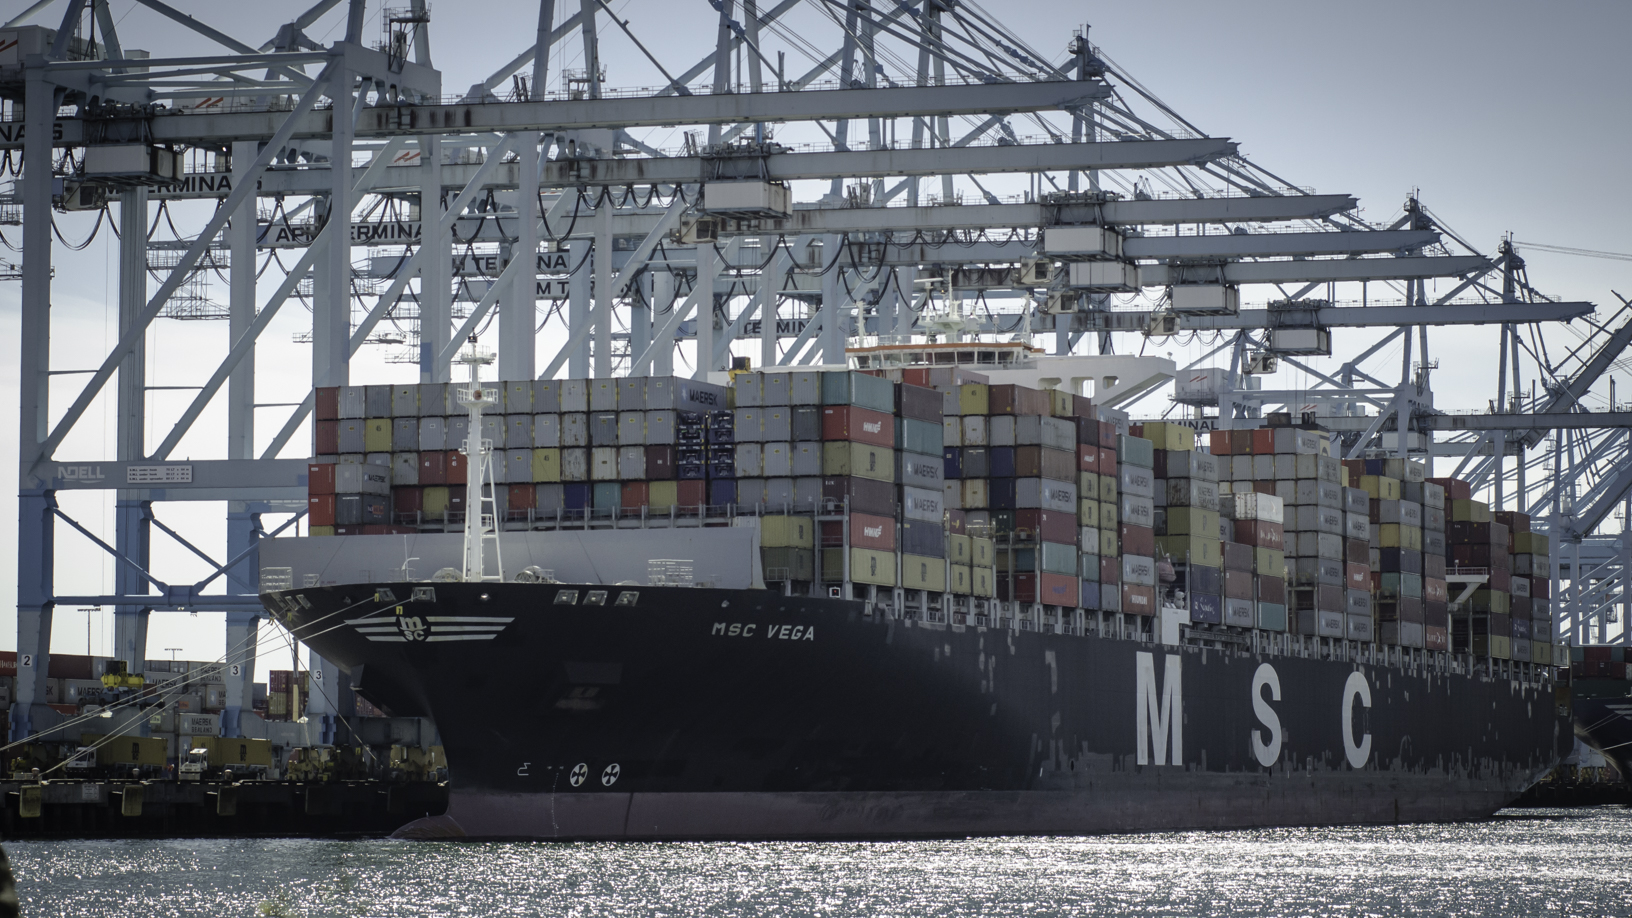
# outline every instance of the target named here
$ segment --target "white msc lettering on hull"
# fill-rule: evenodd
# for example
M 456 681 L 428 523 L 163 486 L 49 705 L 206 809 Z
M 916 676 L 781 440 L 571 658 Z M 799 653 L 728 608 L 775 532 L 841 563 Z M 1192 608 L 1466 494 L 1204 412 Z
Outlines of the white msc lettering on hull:
M 1267 768 L 1272 767 L 1279 759 L 1283 740 L 1281 724 L 1276 712 L 1263 696 L 1263 690 L 1267 685 L 1271 693 L 1269 700 L 1281 701 L 1281 690 L 1277 671 L 1268 663 L 1263 663 L 1258 668 L 1253 678 L 1251 691 L 1254 712 L 1264 729 L 1252 729 L 1250 739 L 1251 750 L 1258 763 Z M 1266 742 L 1262 737 L 1266 732 L 1270 739 Z
M 371 642 L 443 642 L 493 640 L 514 619 L 508 617 L 441 616 L 412 616 L 400 614 L 392 618 L 367 617 L 345 621 Z
M 770 625 L 764 634 L 766 639 L 801 640 L 814 640 L 814 626 L 794 625 Z M 711 636 L 742 637 L 753 637 L 757 628 L 757 623 L 736 623 L 714 622 L 711 631 Z
M 1182 658 L 1175 654 L 1165 655 L 1164 677 L 1159 699 L 1157 690 L 1153 654 L 1140 651 L 1136 657 L 1136 764 L 1183 765 L 1182 738 Z
M 1372 739 L 1369 732 L 1363 734 L 1357 744 L 1354 738 L 1354 703 L 1356 696 L 1365 708 L 1369 709 L 1372 705 L 1368 681 L 1362 672 L 1356 671 L 1349 675 L 1342 693 L 1342 708 L 1341 719 L 1343 743 L 1347 760 L 1351 767 L 1358 769 L 1363 768 L 1369 759 Z

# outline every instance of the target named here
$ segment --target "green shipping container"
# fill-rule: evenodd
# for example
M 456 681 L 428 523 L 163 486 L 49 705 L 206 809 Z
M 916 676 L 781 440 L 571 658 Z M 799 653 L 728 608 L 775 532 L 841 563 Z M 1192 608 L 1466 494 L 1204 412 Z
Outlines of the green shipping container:
M 1287 630 L 1287 613 L 1285 604 L 1276 604 L 1259 602 L 1257 606 L 1257 627 L 1263 630 L 1283 632 Z
M 593 506 L 595 510 L 616 509 L 621 508 L 622 498 L 622 487 L 621 483 L 614 481 L 610 482 L 598 482 L 593 485 Z
M 767 581 L 814 581 L 815 551 L 808 548 L 783 548 L 765 548 L 761 550 L 762 557 L 763 579 Z
M 1154 468 L 1154 444 L 1149 440 L 1126 436 L 1118 436 L 1118 460 L 1120 464 L 1149 469 Z
M 944 438 L 944 427 L 938 423 L 909 418 L 896 417 L 896 442 L 901 449 L 911 452 L 938 457 L 942 455 Z
M 822 372 L 822 401 L 824 405 L 854 405 L 893 414 L 895 408 L 894 383 L 887 379 L 852 371 Z

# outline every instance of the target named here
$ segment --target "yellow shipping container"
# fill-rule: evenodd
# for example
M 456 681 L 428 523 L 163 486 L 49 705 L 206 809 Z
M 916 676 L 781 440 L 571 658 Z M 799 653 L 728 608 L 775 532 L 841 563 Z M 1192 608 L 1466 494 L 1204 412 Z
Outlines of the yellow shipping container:
M 971 565 L 978 568 L 990 568 L 994 562 L 995 554 L 995 543 L 991 538 L 971 537 Z
M 815 545 L 813 519 L 802 516 L 764 516 L 760 520 L 761 548 L 792 548 L 813 549 Z
M 449 500 L 449 488 L 445 486 L 428 486 L 423 489 L 422 496 L 422 511 L 428 518 L 440 518 L 444 516 L 448 508 Z
M 954 566 L 961 565 L 967 566 L 973 560 L 972 538 L 967 535 L 952 534 L 948 536 L 948 559 Z
M 1476 656 L 1488 656 L 1499 659 L 1511 659 L 1511 636 L 1474 634 L 1472 638 L 1472 653 Z
M 946 563 L 945 559 L 914 555 L 902 555 L 902 586 L 908 589 L 942 592 L 946 591 Z
M 1100 527 L 1099 532 L 1100 544 L 1099 557 L 1114 557 L 1118 555 L 1118 535 L 1114 528 Z
M 1116 475 L 1099 475 L 1099 499 L 1103 502 L 1115 503 L 1118 499 L 1119 489 Z
M 1099 500 L 1099 481 L 1100 477 L 1097 473 L 1084 471 L 1079 473 L 1079 499 Z
M 662 480 L 660 481 L 651 481 L 648 486 L 648 504 L 650 508 L 666 510 L 677 505 L 677 482 L 672 480 Z
M 1072 396 L 1070 392 L 1057 389 L 1049 389 L 1047 393 L 1050 406 L 1050 414 L 1056 417 L 1067 418 L 1074 417 L 1074 408 Z
M 962 479 L 962 509 L 967 510 L 976 510 L 988 508 L 989 496 L 988 481 L 984 479 Z
M 1375 500 L 1400 500 L 1400 480 L 1384 476 L 1366 475 L 1360 478 L 1360 487 L 1368 492 L 1371 498 Z
M 1546 557 L 1550 556 L 1550 548 L 1549 537 L 1544 534 L 1532 532 L 1511 533 L 1514 554 L 1531 554 Z
M 887 482 L 894 482 L 894 450 L 863 443 L 844 441 L 831 441 L 823 444 L 823 475 L 833 477 L 852 476 Z
M 1218 512 L 1194 507 L 1168 507 L 1166 512 L 1167 534 L 1172 536 L 1191 535 L 1216 538 L 1220 531 Z
M 532 452 L 532 477 L 535 482 L 546 483 L 561 483 L 561 453 L 560 448 L 535 448 Z
M 365 419 L 364 424 L 364 444 L 366 452 L 390 452 L 392 447 L 392 419 Z
M 973 584 L 970 565 L 964 564 L 952 564 L 950 568 L 951 586 L 951 592 L 962 595 L 967 595 L 971 593 Z
M 1099 527 L 1100 503 L 1093 499 L 1084 499 L 1079 501 L 1079 525 L 1097 528 Z
M 960 415 L 989 415 L 989 387 L 985 384 L 965 384 L 958 387 L 958 410 Z
M 1395 548 L 1412 551 L 1420 551 L 1422 546 L 1422 531 L 1420 527 L 1408 526 L 1400 524 L 1379 524 L 1378 529 L 1378 548 Z
M 270 767 L 272 763 L 271 744 L 269 740 L 200 736 L 190 738 L 191 748 L 208 748 L 210 767 L 259 766 Z
M 971 569 L 972 587 L 972 594 L 981 597 L 991 597 L 995 595 L 995 579 L 991 568 L 976 567 Z
M 1219 540 L 1189 535 L 1167 535 L 1155 537 L 1157 554 L 1169 554 L 1176 563 L 1186 561 L 1200 567 L 1217 568 L 1221 566 L 1221 548 Z
M 1491 522 L 1491 512 L 1488 504 L 1482 501 L 1457 499 L 1452 501 L 1452 521 L 1483 523 Z
M 148 765 L 161 766 L 166 764 L 166 740 L 162 737 L 116 736 L 97 749 L 98 766 L 115 765 Z M 82 745 L 94 745 L 108 738 L 107 734 L 82 733 L 80 739 Z
M 1193 428 L 1184 425 L 1168 422 L 1150 422 L 1143 425 L 1143 439 L 1152 441 L 1154 450 L 1165 450 L 1193 451 L 1195 447 L 1195 432 Z
M 1284 552 L 1280 550 L 1257 547 L 1254 551 L 1254 573 L 1263 576 L 1280 578 L 1285 576 L 1285 557 Z
M 308 535 L 312 537 L 329 536 L 334 536 L 335 526 L 309 526 Z
M 1101 501 L 1099 515 L 1099 528 L 1114 530 L 1119 526 L 1119 511 L 1116 503 Z
M 858 548 L 850 548 L 850 578 L 852 582 L 894 587 L 897 583 L 895 554 L 891 552 Z

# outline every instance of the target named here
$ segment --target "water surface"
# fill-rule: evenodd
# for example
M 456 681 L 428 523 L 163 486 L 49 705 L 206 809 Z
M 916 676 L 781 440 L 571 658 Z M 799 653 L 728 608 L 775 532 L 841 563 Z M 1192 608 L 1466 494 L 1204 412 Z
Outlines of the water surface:
M 1507 811 L 1492 821 L 1471 824 L 884 843 L 445 843 L 370 841 L 257 840 L 9 842 L 5 846 L 17 875 L 25 915 L 144 916 L 746 916 L 1017 916 L 1088 915 L 1219 916 L 1632 916 L 1632 810 L 1609 808 Z

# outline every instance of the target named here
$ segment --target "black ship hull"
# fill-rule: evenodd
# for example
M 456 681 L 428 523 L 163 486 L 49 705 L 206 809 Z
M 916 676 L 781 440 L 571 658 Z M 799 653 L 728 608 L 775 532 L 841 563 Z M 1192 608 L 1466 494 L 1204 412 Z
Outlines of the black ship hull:
M 1202 647 L 870 617 L 860 602 L 782 596 L 759 590 L 540 584 L 431 584 L 435 600 L 397 604 L 413 584 L 316 587 L 266 595 L 267 606 L 324 656 L 349 669 L 363 695 L 396 713 L 434 716 L 447 753 L 453 790 L 448 814 L 405 826 L 404 835 L 573 839 L 899 838 L 1436 821 L 1483 818 L 1513 800 L 1568 752 L 1573 736 L 1552 684 L 1441 672 L 1423 663 L 1321 659 L 1296 653 L 1296 637 L 1278 636 L 1279 646 Z M 585 604 L 599 590 L 605 604 Z
M 1571 683 L 1575 733 L 1582 741 L 1604 755 L 1624 781 L 1632 780 L 1632 682 L 1622 679 L 1576 677 Z

